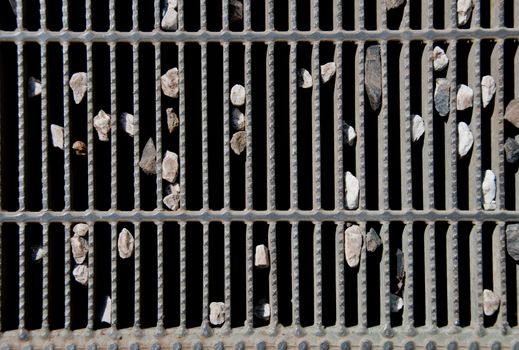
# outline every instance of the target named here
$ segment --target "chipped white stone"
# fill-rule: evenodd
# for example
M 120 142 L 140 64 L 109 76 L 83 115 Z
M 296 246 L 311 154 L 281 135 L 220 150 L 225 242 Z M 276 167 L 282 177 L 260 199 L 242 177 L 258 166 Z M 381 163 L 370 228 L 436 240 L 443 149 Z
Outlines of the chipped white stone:
M 85 143 L 81 141 L 75 141 L 72 146 L 73 150 L 74 150 L 76 155 L 81 156 L 83 156 L 87 154 L 87 147 Z
M 471 107 L 473 106 L 473 98 L 474 94 L 472 89 L 466 85 L 462 84 L 460 84 L 459 86 L 458 84 L 457 95 L 457 110 L 461 111 Z
M 75 225 L 74 224 L 73 230 L 74 234 L 82 237 L 86 236 L 89 231 L 89 227 L 88 224 L 84 223 L 79 223 Z
M 356 141 L 356 137 L 357 135 L 354 128 L 343 121 L 343 143 L 347 144 L 350 146 L 354 146 Z
M 179 124 L 179 119 L 173 108 L 168 108 L 166 109 L 167 119 L 167 124 L 169 133 L 172 133 L 178 128 Z
M 180 201 L 180 187 L 178 183 L 177 183 L 173 185 L 169 185 L 166 189 L 166 191 L 167 195 L 163 198 L 163 202 L 166 207 L 171 210 L 174 211 L 178 210 L 180 206 L 179 207 Z
M 485 210 L 496 210 L 496 203 L 495 199 L 496 195 L 496 177 L 494 173 L 490 170 L 486 170 L 485 173 L 484 179 L 482 183 L 482 187 L 483 199 L 484 201 L 483 206 Z
M 42 260 L 45 252 L 44 251 L 42 246 L 34 246 L 31 248 L 32 254 L 32 258 L 34 262 L 38 262 Z
M 240 84 L 236 84 L 231 88 L 230 95 L 230 100 L 233 105 L 239 107 L 239 106 L 243 106 L 245 104 L 246 94 L 245 88 L 241 85 Z
M 82 101 L 87 90 L 87 76 L 86 72 L 77 72 L 72 75 L 69 81 L 69 85 L 73 93 L 74 103 L 78 104 Z
M 460 157 L 464 157 L 470 150 L 472 148 L 473 142 L 473 136 L 471 131 L 468 125 L 464 122 L 460 122 L 459 124 L 458 122 L 458 153 Z
M 415 142 L 419 140 L 421 138 L 425 131 L 425 127 L 424 123 L 423 118 L 418 115 L 413 115 L 412 118 L 412 128 L 411 132 L 412 136 L 412 141 Z
M 444 50 L 440 47 L 439 46 L 435 46 L 433 50 L 433 66 L 435 71 L 441 71 L 446 68 L 449 62 L 448 56 L 446 55 Z
M 386 8 L 387 11 L 398 8 L 399 7 L 406 1 L 404 0 L 385 0 Z
M 64 146 L 64 128 L 60 126 L 55 124 L 51 124 L 50 127 L 53 146 L 62 150 L 63 150 Z
M 238 108 L 234 108 L 232 109 L 231 120 L 231 124 L 234 130 L 238 131 L 242 131 L 245 130 L 246 122 L 245 116 Z
M 130 232 L 125 228 L 123 228 L 119 234 L 118 239 L 118 250 L 119 256 L 123 259 L 129 258 L 133 255 L 134 247 L 134 238 Z
M 143 172 L 147 174 L 156 174 L 156 149 L 152 138 L 149 138 L 142 152 L 142 155 L 140 160 L 139 165 Z
M 352 225 L 345 230 L 345 237 L 344 241 L 345 247 L 345 255 L 347 263 L 350 267 L 354 268 L 358 266 L 360 260 L 361 250 L 363 242 L 363 236 L 360 227 L 357 225 Z
M 210 309 L 209 318 L 210 323 L 214 325 L 222 325 L 225 321 L 225 304 L 221 302 L 211 302 L 209 306 Z
M 508 104 L 505 111 L 504 119 L 505 119 L 517 128 L 519 128 L 519 99 L 512 99 Z
M 112 307 L 111 298 L 108 296 L 106 296 L 104 304 L 104 307 L 101 318 L 101 322 L 111 324 L 112 320 L 112 316 L 111 318 L 112 312 Z
M 311 75 L 308 70 L 302 68 L 298 70 L 298 87 L 304 88 L 304 89 L 313 87 L 313 79 Z
M 164 94 L 169 97 L 174 98 L 178 98 L 179 86 L 179 77 L 178 68 L 175 67 L 169 70 L 163 75 L 161 77 L 161 87 Z
M 121 114 L 120 121 L 122 127 L 125 132 L 129 135 L 133 137 L 135 134 L 135 123 L 134 116 L 129 113 L 125 112 Z
M 41 95 L 42 88 L 41 87 L 41 81 L 31 76 L 28 80 L 28 84 L 27 91 L 28 97 L 30 98 Z
M 255 265 L 256 267 L 261 269 L 268 268 L 269 266 L 269 251 L 268 249 L 265 245 L 261 244 L 255 247 Z
M 166 31 L 174 31 L 178 29 L 178 13 L 174 7 L 170 6 L 168 6 L 165 12 L 161 21 L 161 28 Z
M 366 247 L 369 253 L 370 252 L 375 252 L 378 248 L 378 247 L 382 245 L 382 241 L 378 234 L 377 233 L 373 228 L 370 228 L 366 235 L 365 242 L 366 240 Z
M 271 308 L 269 304 L 265 299 L 260 299 L 259 304 L 254 307 L 254 314 L 257 318 L 268 321 L 270 319 L 271 313 Z
M 325 64 L 320 66 L 321 80 L 322 78 L 323 83 L 326 83 L 335 75 L 336 71 L 336 66 L 335 62 L 329 62 Z
M 392 293 L 390 295 L 390 310 L 392 313 L 396 313 L 400 312 L 403 308 L 404 306 L 404 302 L 402 298 Z
M 473 4 L 472 0 L 458 0 L 457 3 L 457 14 L 458 26 L 462 26 L 466 24 L 469 20 L 472 12 Z
M 98 114 L 94 117 L 94 123 L 93 123 L 98 135 L 99 140 L 102 141 L 109 141 L 109 135 L 111 127 L 111 116 L 103 111 L 104 110 L 100 110 Z
M 85 265 L 77 265 L 73 270 L 73 275 L 76 281 L 81 284 L 83 285 L 87 285 L 88 281 L 88 267 Z
M 244 131 L 239 131 L 234 133 L 230 141 L 230 145 L 235 154 L 239 155 L 245 150 L 246 146 L 246 132 Z
M 500 299 L 498 295 L 493 292 L 493 291 L 488 289 L 484 289 L 483 294 L 483 310 L 485 315 L 487 316 L 491 316 L 495 314 L 499 308 L 500 306 Z
M 88 252 L 88 243 L 84 238 L 79 236 L 75 234 L 71 237 L 70 242 L 72 250 L 72 254 L 74 259 L 77 264 L 82 264 L 85 260 L 87 256 Z
M 345 195 L 346 205 L 347 209 L 353 210 L 358 208 L 359 197 L 360 187 L 358 179 L 350 172 L 348 170 L 345 175 Z
M 487 107 L 490 102 L 495 94 L 496 90 L 496 85 L 495 81 L 493 77 L 489 75 L 487 75 L 482 78 L 481 82 L 481 86 L 482 100 L 483 107 Z
M 166 151 L 165 155 L 162 162 L 162 178 L 170 183 L 174 183 L 177 179 L 179 167 L 178 159 L 178 155 L 175 153 L 170 151 Z

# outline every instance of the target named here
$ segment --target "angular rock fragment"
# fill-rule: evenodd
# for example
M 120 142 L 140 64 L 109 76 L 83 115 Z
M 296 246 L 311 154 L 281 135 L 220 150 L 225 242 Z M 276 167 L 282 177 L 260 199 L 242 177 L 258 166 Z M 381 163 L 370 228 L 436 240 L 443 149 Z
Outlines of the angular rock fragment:
M 268 249 L 265 245 L 261 244 L 256 246 L 255 251 L 255 266 L 261 269 L 270 267 L 269 266 L 269 251 Z
M 506 228 L 506 245 L 508 254 L 517 262 L 519 263 L 519 224 L 509 224 Z
M 135 125 L 134 116 L 129 113 L 125 112 L 121 114 L 120 121 L 121 125 L 123 129 L 128 135 L 133 137 L 135 134 Z
M 484 210 L 495 210 L 496 208 L 495 195 L 496 197 L 496 178 L 494 173 L 490 170 L 486 170 L 485 173 L 484 179 L 482 183 L 483 204 Z
M 214 325 L 222 325 L 225 321 L 225 304 L 221 302 L 211 302 L 209 306 L 210 309 L 209 318 L 210 323 Z
M 231 89 L 230 96 L 230 100 L 233 105 L 239 107 L 239 106 L 243 106 L 245 103 L 246 93 L 245 89 L 242 85 L 238 84 L 235 84 Z
M 322 78 L 323 83 L 326 83 L 335 75 L 336 71 L 336 66 L 335 62 L 329 62 L 325 64 L 320 66 L 321 80 Z
M 100 110 L 98 114 L 94 117 L 93 124 L 97 132 L 99 140 L 102 141 L 108 141 L 109 139 L 109 135 L 111 127 L 111 117 L 108 113 L 107 115 L 103 110 Z
M 449 114 L 450 110 L 450 83 L 447 79 L 443 78 L 437 78 L 436 81 L 436 85 L 434 93 L 434 102 L 435 108 L 438 112 L 440 116 L 445 116 Z
M 81 141 L 75 141 L 73 145 L 72 144 L 72 149 L 74 150 L 76 155 L 81 156 L 83 156 L 87 154 L 87 147 L 85 143 Z
M 172 133 L 178 128 L 179 124 L 179 119 L 173 108 L 168 108 L 166 109 L 167 119 L 167 124 L 169 133 Z
M 108 296 L 107 295 L 105 299 L 103 311 L 101 315 L 101 322 L 111 324 L 112 320 L 111 313 L 112 315 L 112 307 L 111 298 Z
M 70 242 L 72 250 L 72 254 L 74 259 L 77 264 L 82 264 L 85 260 L 87 256 L 88 252 L 88 242 L 83 238 L 78 235 L 73 235 L 70 240 Z
M 73 230 L 74 234 L 79 236 L 83 237 L 87 235 L 89 231 L 89 225 L 85 223 L 79 223 L 75 225 L 74 224 Z
M 123 259 L 129 258 L 133 255 L 134 247 L 134 239 L 131 233 L 125 228 L 123 228 L 119 234 L 118 241 L 118 250 L 119 256 Z
M 271 313 L 271 309 L 269 303 L 264 299 L 259 300 L 259 304 L 254 307 L 254 314 L 257 318 L 268 321 L 270 318 Z
M 50 127 L 53 146 L 62 150 L 63 150 L 64 146 L 64 128 L 58 125 L 52 124 L 51 123 Z
M 500 300 L 499 296 L 492 291 L 488 289 L 484 289 L 483 292 L 483 310 L 485 315 L 487 316 L 491 316 L 495 314 L 499 308 L 500 306 Z
M 380 45 L 372 45 L 366 49 L 365 62 L 365 88 L 372 110 L 376 111 L 380 108 L 382 99 L 382 69 L 381 62 Z
M 457 95 L 457 110 L 461 111 L 464 110 L 473 106 L 473 90 L 469 87 L 467 85 L 461 84 L 459 86 L 458 84 Z
M 472 0 L 457 0 L 457 17 L 458 27 L 465 25 L 469 20 L 471 16 L 473 5 L 473 4 Z
M 369 228 L 371 229 L 367 232 L 365 242 L 366 240 L 366 247 L 369 253 L 370 252 L 375 252 L 378 248 L 378 247 L 382 245 L 382 241 L 378 234 L 377 233 L 373 228 Z
M 358 266 L 360 260 L 362 244 L 363 244 L 363 236 L 360 227 L 357 225 L 352 225 L 345 230 L 345 237 L 344 241 L 345 247 L 345 255 L 347 263 L 350 267 L 354 268 Z
M 353 210 L 358 208 L 359 197 L 360 187 L 358 179 L 350 172 L 348 170 L 345 175 L 345 193 L 346 205 L 347 209 Z
M 311 75 L 308 70 L 302 68 L 298 70 L 298 87 L 306 89 L 307 88 L 311 88 L 313 85 L 313 79 Z
M 229 0 L 228 10 L 229 12 L 229 19 L 230 23 L 234 23 L 241 22 L 243 19 L 243 5 L 241 1 L 237 0 Z
M 492 76 L 488 75 L 487 75 L 482 78 L 481 82 L 481 86 L 482 100 L 483 107 L 487 107 L 490 102 L 495 94 L 496 90 L 496 85 L 495 81 Z
M 519 128 L 519 99 L 515 99 L 510 101 L 506 108 L 505 114 L 504 118 L 507 120 L 517 128 Z
M 152 138 L 149 138 L 143 150 L 139 165 L 145 174 L 156 174 L 156 149 Z
M 167 195 L 163 198 L 163 202 L 166 207 L 171 210 L 174 211 L 178 210 L 180 207 L 180 187 L 178 183 L 177 183 L 173 185 L 169 185 L 166 190 Z
M 233 108 L 231 116 L 231 124 L 234 130 L 238 131 L 242 131 L 245 130 L 246 122 L 244 114 L 237 108 Z
M 178 156 L 175 152 L 166 151 L 165 155 L 162 162 L 162 178 L 167 181 L 171 183 L 175 182 L 177 178 L 179 166 L 178 160 Z
M 347 144 L 350 146 L 354 146 L 356 141 L 356 137 L 357 135 L 354 128 L 343 121 L 343 130 L 342 128 L 343 134 L 343 143 Z
M 178 98 L 179 88 L 179 77 L 178 68 L 175 67 L 169 70 L 163 75 L 161 77 L 161 87 L 164 94 L 169 97 L 174 98 Z
M 440 47 L 439 46 L 435 46 L 433 50 L 433 66 L 435 71 L 441 71 L 447 67 L 449 62 L 448 56 L 446 55 L 444 50 Z
M 246 146 L 246 132 L 244 131 L 239 131 L 234 133 L 230 141 L 230 145 L 232 150 L 233 150 L 236 155 L 239 155 L 245 150 Z
M 510 137 L 506 139 L 504 146 L 505 153 L 507 162 L 511 163 L 512 164 L 516 164 L 519 160 L 519 145 L 515 139 Z
M 402 298 L 392 293 L 390 295 L 390 310 L 392 313 L 396 313 L 400 312 L 403 308 L 404 306 L 404 302 Z
M 412 136 L 412 141 L 415 142 L 419 140 L 421 138 L 425 131 L 425 127 L 423 119 L 418 115 L 413 115 L 412 118 L 412 128 L 411 132 Z
M 85 265 L 77 265 L 73 270 L 73 275 L 76 281 L 81 284 L 83 285 L 87 285 L 88 281 L 88 267 Z
M 30 98 L 41 95 L 42 88 L 41 87 L 41 81 L 31 76 L 28 80 L 27 94 L 29 98 Z
M 459 124 L 458 122 L 458 153 L 460 157 L 464 157 L 470 150 L 472 148 L 473 142 L 473 136 L 471 131 L 468 125 L 464 122 L 460 122 Z
M 388 11 L 394 9 L 395 9 L 401 6 L 405 1 L 406 0 L 385 0 L 386 8 Z
M 161 22 L 161 28 L 166 31 L 174 31 L 178 29 L 178 13 L 175 7 L 168 5 L 167 9 L 163 15 Z
M 404 254 L 403 253 L 401 249 L 397 248 L 396 253 L 395 251 L 396 261 L 396 276 L 397 280 L 400 280 L 404 278 L 405 274 Z
M 39 262 L 42 260 L 45 253 L 43 247 L 40 245 L 36 245 L 31 247 L 32 256 L 32 260 L 35 262 Z
M 77 72 L 72 75 L 69 81 L 69 85 L 73 93 L 74 103 L 78 104 L 82 101 L 87 90 L 87 76 L 86 72 Z

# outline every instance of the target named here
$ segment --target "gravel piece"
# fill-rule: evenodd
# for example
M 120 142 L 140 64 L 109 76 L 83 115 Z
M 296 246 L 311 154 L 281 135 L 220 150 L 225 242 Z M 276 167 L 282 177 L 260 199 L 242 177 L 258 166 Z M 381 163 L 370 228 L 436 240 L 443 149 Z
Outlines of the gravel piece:
M 87 285 L 88 281 L 88 267 L 85 265 L 77 265 L 73 270 L 73 275 L 76 281 L 81 284 L 83 285 Z
M 118 250 L 119 256 L 123 259 L 129 258 L 133 255 L 134 247 L 134 238 L 130 232 L 125 228 L 123 228 L 119 234 L 118 241 Z
M 178 68 L 175 67 L 169 70 L 163 75 L 161 77 L 161 87 L 164 94 L 169 97 L 174 98 L 178 98 L 179 88 L 179 77 Z
M 178 159 L 178 155 L 175 153 L 167 150 L 162 162 L 162 178 L 170 183 L 174 183 L 177 179 L 179 167 Z
M 519 224 L 509 224 L 506 228 L 506 245 L 508 253 L 515 261 L 519 263 Z
M 354 146 L 356 141 L 356 137 L 357 135 L 354 128 L 343 121 L 343 143 L 347 144 L 350 146 Z
M 209 318 L 210 323 L 214 325 L 222 325 L 225 321 L 225 304 L 221 302 L 211 302 L 209 306 L 210 309 Z
M 163 202 L 166 207 L 171 210 L 174 211 L 178 210 L 180 206 L 179 207 L 180 201 L 180 187 L 178 183 L 177 183 L 173 185 L 169 185 L 166 189 L 166 191 L 167 195 L 163 198 Z
M 104 304 L 104 307 L 101 318 L 101 322 L 111 324 L 112 320 L 111 315 L 112 311 L 112 307 L 111 298 L 108 296 L 106 296 Z
M 98 114 L 94 117 L 93 124 L 97 132 L 99 140 L 102 141 L 109 141 L 109 135 L 111 127 L 111 116 L 103 111 L 104 110 L 100 110 Z
M 259 304 L 254 307 L 254 314 L 257 318 L 268 321 L 270 319 L 271 313 L 271 308 L 269 304 L 265 299 L 260 299 Z
M 242 131 L 245 130 L 246 122 L 245 116 L 238 108 L 234 108 L 232 109 L 231 120 L 231 124 L 234 130 L 238 131 Z
M 42 260 L 45 252 L 44 251 L 42 246 L 40 245 L 36 245 L 31 247 L 32 256 L 32 260 L 35 262 L 38 262 Z
M 482 187 L 483 199 L 484 201 L 483 206 L 485 210 L 495 210 L 496 208 L 495 195 L 496 197 L 496 178 L 494 173 L 490 170 L 486 170 L 485 173 L 484 179 L 482 183 Z
M 336 66 L 335 62 L 329 62 L 325 64 L 320 66 L 321 80 L 322 78 L 323 83 L 326 83 L 335 75 L 336 71 Z
M 231 89 L 230 96 L 230 100 L 233 105 L 239 107 L 239 106 L 243 106 L 245 103 L 246 93 L 245 89 L 242 85 L 238 84 L 235 84 Z
M 350 225 L 345 231 L 345 238 L 344 242 L 345 246 L 345 255 L 347 263 L 350 267 L 354 268 L 358 266 L 360 260 L 362 244 L 363 244 L 363 236 L 360 227 L 357 225 Z
M 120 121 L 121 125 L 123 129 L 128 135 L 133 137 L 135 134 L 135 125 L 134 116 L 129 113 L 125 112 L 121 114 Z
M 403 308 L 404 306 L 404 302 L 402 298 L 392 293 L 390 295 L 390 310 L 392 313 L 396 313 L 400 312 Z
M 301 67 L 298 71 L 298 87 L 306 89 L 307 88 L 311 88 L 313 85 L 313 79 L 309 71 Z
M 81 156 L 85 156 L 87 153 L 87 147 L 85 143 L 81 141 L 75 141 L 72 146 L 72 148 L 75 152 L 76 155 Z
M 31 76 L 28 80 L 28 82 L 27 93 L 29 98 L 35 97 L 41 95 L 42 88 L 41 87 L 41 81 Z
M 168 5 L 166 11 L 163 15 L 161 22 L 161 28 L 166 31 L 176 31 L 178 28 L 178 13 L 174 7 Z
M 376 111 L 380 108 L 382 99 L 382 71 L 381 62 L 380 45 L 372 45 L 366 49 L 365 62 L 365 88 L 372 110 Z
M 51 124 L 50 127 L 51 134 L 53 146 L 62 150 L 63 150 L 64 146 L 64 128 L 60 126 L 55 124 Z
M 382 241 L 377 232 L 372 228 L 367 232 L 365 240 L 366 242 L 366 247 L 369 253 L 370 252 L 375 252 L 378 248 L 378 247 L 382 245 Z
M 506 139 L 504 146 L 505 153 L 507 161 L 508 162 L 514 164 L 518 162 L 519 160 L 519 145 L 515 139 L 510 137 Z
M 465 25 L 469 20 L 471 16 L 473 5 L 473 4 L 472 0 L 458 0 L 457 3 L 457 13 L 458 27 Z
M 269 251 L 268 249 L 265 245 L 261 244 L 255 247 L 255 266 L 260 269 L 268 268 L 269 266 Z
M 243 5 L 241 1 L 235 0 L 230 0 L 228 5 L 229 17 L 229 21 L 232 23 L 241 22 L 243 19 Z
M 406 0 L 385 0 L 386 8 L 388 11 L 394 9 L 395 9 L 401 6 L 405 1 Z
M 166 109 L 167 119 L 167 124 L 169 133 L 172 133 L 178 128 L 179 124 L 179 119 L 173 108 L 168 108 Z
M 496 90 L 496 85 L 495 81 L 493 77 L 489 75 L 487 75 L 482 78 L 481 82 L 481 86 L 482 98 L 483 107 L 487 107 L 490 102 L 495 94 Z
M 411 132 L 412 136 L 412 141 L 415 142 L 419 140 L 421 138 L 425 131 L 425 127 L 424 123 L 423 118 L 418 115 L 413 115 L 412 118 L 412 128 Z
M 79 223 L 75 225 L 74 224 L 73 230 L 74 234 L 79 236 L 82 237 L 86 236 L 87 235 L 89 231 L 89 227 L 88 224 L 84 223 Z
M 473 106 L 473 98 L 474 94 L 472 89 L 466 85 L 462 84 L 459 84 L 457 90 L 457 110 L 461 111 L 471 107 Z
M 435 71 L 441 71 L 445 69 L 448 65 L 449 61 L 448 57 L 445 53 L 445 52 L 441 47 L 437 46 L 435 46 L 433 50 L 433 66 Z
M 345 175 L 345 191 L 346 205 L 347 209 L 353 210 L 358 208 L 359 196 L 360 188 L 358 179 L 350 172 L 348 170 Z
M 87 256 L 88 252 L 88 243 L 84 238 L 79 236 L 75 234 L 71 237 L 70 242 L 72 250 L 72 254 L 74 259 L 77 264 L 82 264 L 85 260 Z
M 440 116 L 445 116 L 449 114 L 450 110 L 450 83 L 447 79 L 443 78 L 436 78 L 436 85 L 434 93 L 434 102 L 435 108 L 438 112 Z
M 87 90 L 87 76 L 86 72 L 77 72 L 72 75 L 69 81 L 69 85 L 73 92 L 73 96 L 75 104 L 79 104 L 83 99 Z
M 396 276 L 397 280 L 400 280 L 404 278 L 405 274 L 404 255 L 401 249 L 397 248 L 396 253 L 395 251 L 396 261 Z
M 240 155 L 245 149 L 246 147 L 246 143 L 247 139 L 245 131 L 239 131 L 234 133 L 230 141 L 230 145 L 232 150 L 233 150 L 236 155 Z
M 519 99 L 515 99 L 510 101 L 506 108 L 505 114 L 504 118 L 514 125 L 517 128 L 519 128 Z
M 458 153 L 460 157 L 464 157 L 470 150 L 472 148 L 473 142 L 473 136 L 471 131 L 468 125 L 464 122 L 460 122 L 459 124 L 458 122 Z
M 152 174 L 156 174 L 156 149 L 152 138 L 149 138 L 142 152 L 142 155 L 139 164 L 144 173 L 148 174 L 148 175 Z
M 491 316 L 496 313 L 500 306 L 500 299 L 498 295 L 493 292 L 493 291 L 488 289 L 484 289 L 483 292 L 483 310 L 485 315 L 487 316 Z

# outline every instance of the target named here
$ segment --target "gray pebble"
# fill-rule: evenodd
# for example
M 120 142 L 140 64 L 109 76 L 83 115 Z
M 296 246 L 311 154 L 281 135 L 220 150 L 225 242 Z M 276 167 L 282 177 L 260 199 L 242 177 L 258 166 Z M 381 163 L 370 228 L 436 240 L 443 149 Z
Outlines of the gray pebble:
M 179 119 L 173 108 L 168 108 L 166 109 L 167 119 L 167 124 L 169 133 L 172 133 L 178 128 L 179 124 Z
M 303 88 L 305 89 L 310 88 L 313 86 L 313 79 L 311 75 L 308 70 L 302 68 L 298 70 L 298 87 Z
M 484 314 L 487 316 L 491 316 L 496 313 L 500 306 L 500 300 L 499 296 L 492 291 L 488 289 L 484 289 L 483 294 L 483 306 Z
M 230 22 L 233 23 L 241 22 L 243 19 L 243 5 L 241 1 L 237 0 L 230 0 L 228 5 L 229 17 Z
M 41 95 L 42 88 L 41 87 L 41 81 L 33 77 L 29 77 L 28 82 L 27 93 L 29 98 L 35 97 Z
M 403 308 L 404 306 L 404 302 L 402 298 L 396 295 L 391 293 L 390 296 L 390 310 L 392 313 L 396 313 L 400 312 Z
M 179 166 L 178 160 L 178 156 L 175 152 L 166 151 L 165 157 L 163 158 L 162 167 L 162 178 L 170 183 L 174 183 L 177 179 Z
M 222 325 L 225 321 L 225 304 L 222 302 L 211 302 L 209 306 L 210 309 L 209 318 L 210 323 L 214 325 Z
M 395 9 L 401 6 L 405 1 L 406 0 L 385 0 L 386 6 L 386 8 L 388 11 L 392 9 Z
M 357 135 L 354 128 L 343 121 L 343 129 L 342 127 L 343 135 L 343 143 L 347 144 L 350 146 L 354 146 L 356 141 L 356 137 Z
M 441 71 L 445 69 L 448 65 L 449 61 L 447 56 L 442 48 L 438 46 L 435 46 L 433 50 L 433 66 L 435 71 Z
M 235 154 L 239 155 L 245 150 L 246 146 L 247 139 L 246 132 L 244 131 L 239 131 L 234 133 L 230 141 L 230 145 Z
M 353 210 L 358 208 L 360 188 L 359 181 L 351 172 L 347 171 L 345 175 L 345 200 L 347 209 Z
M 166 207 L 171 210 L 174 211 L 178 210 L 180 207 L 180 187 L 178 183 L 177 183 L 173 185 L 169 185 L 166 189 L 166 191 L 167 195 L 163 198 L 163 202 Z
M 143 150 L 139 165 L 143 171 L 147 174 L 156 174 L 156 149 L 153 141 L 150 137 Z
M 481 86 L 482 100 L 483 107 L 487 107 L 490 102 L 492 99 L 496 91 L 496 85 L 495 81 L 492 76 L 488 75 L 487 75 L 482 78 L 481 82 Z
M 69 85 L 73 93 L 74 103 L 78 104 L 82 101 L 87 90 L 87 76 L 86 72 L 77 72 L 72 75 L 69 81 Z
M 473 91 L 470 87 L 466 86 L 468 85 L 460 84 L 457 89 L 457 110 L 461 111 L 471 107 L 473 106 Z
M 75 154 L 79 156 L 83 156 L 87 154 L 87 147 L 85 143 L 81 141 L 75 141 L 72 146 L 72 148 L 75 152 Z
M 120 121 L 121 125 L 123 129 L 128 135 L 133 137 L 135 134 L 135 125 L 134 116 L 129 113 L 125 112 L 121 114 Z
M 412 118 L 412 128 L 411 132 L 412 136 L 412 141 L 415 142 L 419 140 L 424 133 L 425 131 L 425 127 L 423 119 L 418 115 L 413 115 Z
M 365 63 L 365 88 L 372 110 L 376 111 L 380 108 L 382 99 L 382 69 L 381 62 L 380 45 L 374 45 L 366 48 Z
M 269 266 L 269 251 L 268 249 L 265 245 L 261 244 L 255 247 L 255 265 L 256 267 L 261 269 L 268 268 Z
M 516 164 L 519 160 L 519 145 L 515 139 L 510 137 L 508 138 L 507 138 L 505 142 L 504 147 L 506 158 L 508 163 Z
M 378 247 L 382 245 L 382 241 L 377 232 L 372 228 L 367 232 L 366 237 L 366 247 L 369 252 L 375 252 L 378 248 Z
M 74 234 L 79 236 L 83 237 L 87 235 L 89 231 L 89 228 L 88 224 L 84 223 L 79 223 L 75 225 L 74 224 L 73 230 Z
M 244 115 L 238 108 L 234 108 L 232 109 L 231 120 L 231 124 L 234 130 L 238 131 L 242 131 L 245 130 L 246 122 L 246 120 Z
M 464 122 L 459 122 L 458 125 L 458 153 L 460 157 L 461 158 L 465 156 L 470 150 L 472 148 L 473 142 L 473 135 L 468 125 Z
M 119 234 L 118 239 L 118 251 L 119 255 L 122 259 L 126 259 L 132 256 L 133 255 L 134 247 L 134 238 L 130 232 L 125 228 L 123 228 Z
M 505 114 L 504 118 L 507 120 L 517 128 L 519 128 L 519 99 L 515 99 L 510 101 L 506 108 Z
M 473 4 L 472 0 L 458 0 L 457 3 L 457 12 L 458 26 L 462 26 L 466 24 L 469 20 L 471 16 L 473 5 Z
M 440 116 L 445 116 L 449 114 L 450 110 L 450 83 L 447 79 L 443 78 L 437 78 L 436 81 L 436 85 L 434 93 L 434 102 L 435 108 L 438 112 Z
M 482 183 L 482 188 L 481 186 L 483 197 L 483 206 L 485 210 L 496 210 L 496 204 L 495 200 L 496 194 L 496 178 L 494 173 L 490 170 L 486 170 L 485 173 L 484 179 Z
M 179 88 L 179 75 L 178 70 L 176 67 L 169 70 L 163 75 L 161 77 L 161 87 L 164 94 L 169 97 L 174 98 L 178 98 Z
M 86 240 L 78 235 L 73 235 L 70 240 L 70 242 L 72 250 L 72 254 L 74 259 L 77 264 L 82 264 L 85 260 L 87 256 L 88 252 L 88 244 Z
M 77 265 L 73 270 L 73 276 L 77 282 L 83 285 L 87 285 L 88 281 L 88 267 L 85 265 Z
M 235 84 L 231 89 L 230 96 L 230 100 L 233 105 L 239 107 L 239 106 L 243 106 L 245 103 L 246 93 L 245 89 L 242 85 L 238 84 Z
M 508 254 L 517 262 L 519 263 L 519 224 L 509 224 L 506 228 L 506 245 Z
M 322 78 L 323 84 L 327 82 L 335 75 L 336 71 L 336 66 L 335 62 L 329 62 L 325 64 L 320 66 L 321 80 Z
M 345 255 L 347 263 L 350 267 L 354 268 L 358 266 L 360 260 L 362 244 L 363 244 L 363 236 L 360 227 L 357 225 L 352 225 L 345 230 L 345 237 L 344 241 L 345 247 Z

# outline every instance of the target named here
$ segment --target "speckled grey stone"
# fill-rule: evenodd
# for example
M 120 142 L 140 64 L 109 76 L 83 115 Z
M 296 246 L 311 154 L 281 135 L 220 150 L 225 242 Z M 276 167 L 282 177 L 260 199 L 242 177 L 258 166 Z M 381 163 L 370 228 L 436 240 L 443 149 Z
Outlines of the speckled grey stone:
M 453 341 L 454 342 L 450 342 L 447 346 L 447 350 L 457 350 L 458 346 L 457 347 L 457 342 Z
M 230 0 L 228 5 L 229 17 L 229 21 L 232 23 L 241 22 L 243 18 L 243 5 L 241 1 L 237 0 Z
M 97 350 L 98 346 L 97 348 L 97 344 L 93 343 L 89 343 L 91 344 L 88 344 L 87 350 Z
M 470 350 L 479 350 L 479 343 L 477 342 L 474 342 L 470 343 L 470 344 L 468 348 Z
M 217 342 L 214 346 L 214 350 L 222 350 L 224 349 L 224 345 L 223 342 L 219 341 L 221 342 Z
M 366 92 L 370 103 L 371 108 L 375 111 L 379 109 L 381 105 L 382 97 L 382 71 L 381 62 L 380 45 L 372 45 L 366 49 L 365 62 L 365 79 L 364 83 Z
M 519 224 L 509 224 L 506 228 L 506 245 L 508 254 L 517 262 L 519 262 Z
M 361 346 L 361 350 L 370 350 L 372 349 L 372 345 L 370 341 L 366 341 L 362 342 Z
M 129 350 L 139 350 L 139 344 L 137 343 L 132 343 L 129 348 Z
M 308 343 L 305 341 L 302 342 L 298 344 L 298 349 L 301 350 L 307 350 L 308 348 Z
M 516 164 L 519 160 L 519 145 L 515 139 L 514 138 L 508 137 L 505 142 L 504 147 L 507 162 L 514 164 Z
M 501 343 L 498 341 L 494 342 L 491 346 L 491 350 L 501 350 Z
M 76 350 L 76 345 L 74 344 L 68 344 L 70 345 L 66 345 L 65 349 L 68 350 Z
M 434 341 L 429 341 L 426 345 L 426 350 L 434 350 L 436 349 L 436 345 Z
M 383 350 L 393 350 L 393 343 L 390 341 L 386 341 L 383 345 Z
M 108 346 L 108 350 L 118 350 L 118 345 L 114 343 L 113 343 Z
M 245 343 L 241 341 L 237 343 L 236 342 L 234 349 L 237 350 L 244 350 L 245 348 Z
M 414 350 L 415 346 L 415 344 L 411 341 L 407 342 L 404 346 L 404 349 L 407 350 Z
M 154 343 L 153 345 L 152 343 L 151 350 L 160 350 L 161 348 L 161 347 L 159 343 Z
M 449 114 L 450 110 L 450 83 L 447 79 L 443 78 L 437 78 L 436 81 L 436 85 L 434 93 L 434 105 L 436 109 L 440 116 L 445 116 Z
M 280 350 L 287 350 L 287 343 L 286 341 L 282 341 L 278 344 L 277 349 Z
M 256 350 L 265 350 L 266 348 L 266 343 L 263 341 L 262 341 L 256 344 Z
M 349 342 L 347 341 L 343 342 L 342 342 L 340 346 L 341 350 L 350 350 L 351 348 L 351 346 Z
M 201 342 L 197 342 L 193 344 L 193 350 L 202 350 L 203 348 L 202 344 Z
M 509 102 L 506 108 L 504 118 L 517 128 L 519 128 L 519 99 L 514 99 Z
M 324 341 L 322 342 L 321 342 L 319 346 L 320 350 L 329 350 L 330 346 L 328 341 Z
M 172 346 L 172 350 L 182 350 L 182 347 L 181 343 L 177 342 L 178 343 L 174 343 Z

